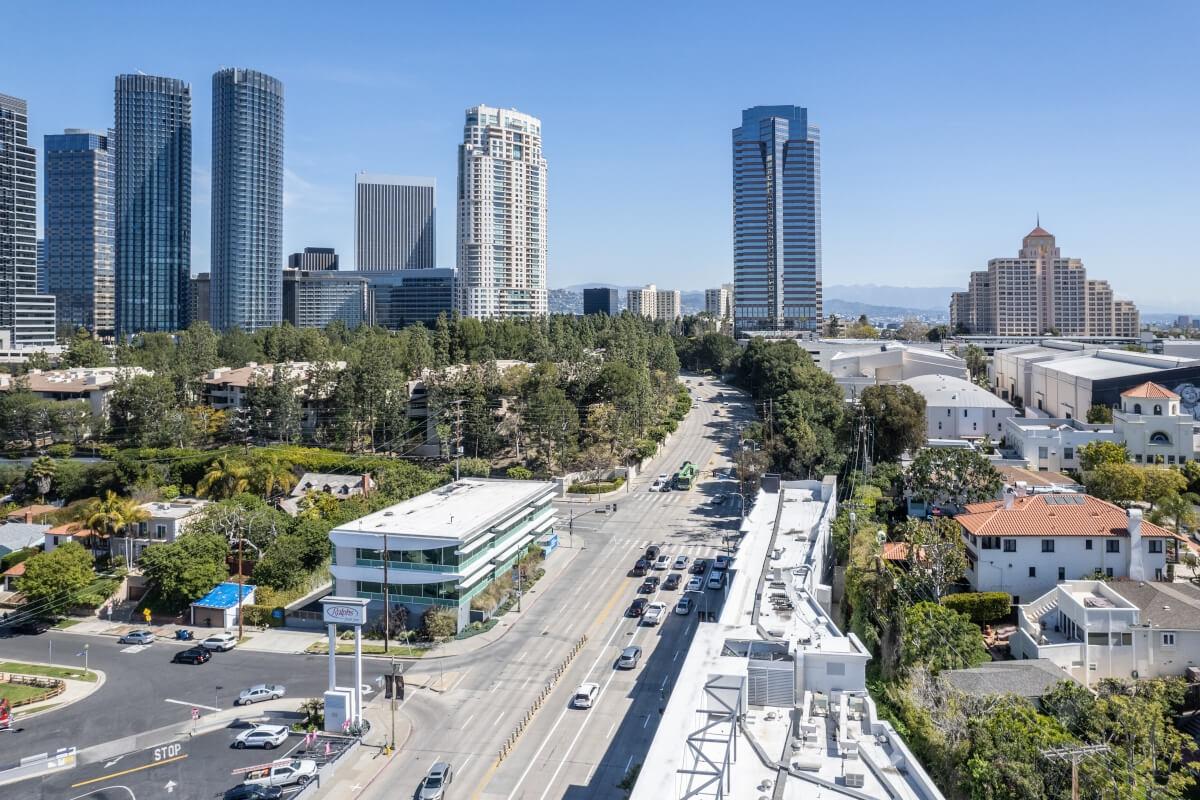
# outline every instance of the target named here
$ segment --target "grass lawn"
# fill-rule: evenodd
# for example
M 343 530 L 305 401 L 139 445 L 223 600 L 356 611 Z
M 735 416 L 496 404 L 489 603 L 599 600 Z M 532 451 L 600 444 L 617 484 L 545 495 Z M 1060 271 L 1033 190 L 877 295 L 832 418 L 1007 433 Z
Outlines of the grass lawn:
M 53 626 L 56 629 L 66 629 L 78 624 L 82 620 L 68 618 L 66 619 L 62 619 Z
M 368 643 L 364 642 L 362 652 L 366 655 L 387 655 L 410 658 L 419 658 L 425 654 L 427 649 L 401 645 L 391 645 L 385 654 L 383 644 Z M 309 646 L 305 652 L 312 654 L 324 654 L 328 652 L 327 642 L 321 641 Z M 348 643 L 339 642 L 337 646 L 337 654 L 342 655 L 354 654 L 354 646 L 352 642 Z
M 85 674 L 79 669 L 29 664 L 20 662 L 5 662 L 0 662 L 0 672 L 8 672 L 57 678 L 82 680 L 92 682 L 97 680 L 96 674 L 90 671 Z
M 47 692 L 46 688 L 34 686 L 30 686 L 0 682 L 0 699 L 6 699 L 15 704 L 33 697 L 41 696 Z

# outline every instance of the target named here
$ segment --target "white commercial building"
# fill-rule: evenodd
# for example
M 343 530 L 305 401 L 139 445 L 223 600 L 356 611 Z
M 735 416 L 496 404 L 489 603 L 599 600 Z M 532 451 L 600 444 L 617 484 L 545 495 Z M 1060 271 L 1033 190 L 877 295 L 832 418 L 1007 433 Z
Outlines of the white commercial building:
M 850 396 L 855 396 L 865 387 L 880 384 L 895 383 L 922 376 L 942 375 L 968 382 L 970 374 L 963 358 L 936 349 L 917 347 L 899 342 L 875 342 L 871 347 L 858 346 L 835 352 L 824 359 L 824 367 Z
M 864 680 L 870 653 L 853 633 L 843 635 L 830 618 L 832 555 L 829 526 L 836 512 L 836 480 L 781 482 L 766 475 L 756 504 L 742 525 L 743 536 L 727 584 L 725 601 L 717 622 L 698 624 L 632 793 L 632 800 L 681 800 L 692 797 L 727 798 L 903 798 L 907 800 L 939 800 L 942 795 L 895 730 L 879 717 Z
M 1167 356 L 1113 349 L 1103 349 L 1095 351 L 1087 351 L 1071 356 L 1049 359 L 1033 363 L 1031 367 L 1029 394 L 1023 397 L 1027 413 L 1042 416 L 1069 418 L 1085 418 L 1090 407 L 1096 403 L 1102 389 L 1125 381 L 1123 388 L 1148 380 L 1158 380 L 1155 374 L 1188 366 L 1200 367 L 1200 362 L 1190 358 Z
M 1087 445 L 1097 441 L 1121 442 L 1120 437 L 1111 425 L 1089 425 L 1077 419 L 1052 419 L 1033 417 L 1012 417 L 1006 420 L 1003 436 L 1004 446 L 1012 450 L 1032 469 L 1040 471 L 1060 472 L 1066 469 L 1081 469 L 1080 450 Z
M 405 605 L 414 622 L 432 606 L 447 608 L 457 613 L 459 630 L 471 623 L 471 600 L 516 563 L 555 522 L 553 482 L 469 478 L 457 481 L 335 528 L 329 533 L 335 553 L 331 568 L 337 596 L 368 598 L 368 616 L 377 618 L 384 610 L 384 552 L 387 551 L 387 597 L 394 609 Z
M 1125 510 L 1103 500 L 1083 494 L 1040 494 L 1018 498 L 1009 492 L 1002 500 L 971 504 L 954 518 L 961 526 L 967 550 L 967 578 L 974 591 L 997 591 L 1012 594 L 1016 604 L 1045 594 L 1061 581 L 1086 579 L 1095 576 L 1161 581 L 1170 579 L 1169 568 L 1177 559 L 1178 537 L 1163 528 L 1143 520 L 1140 509 Z
M 1005 422 L 1017 413 L 1015 409 L 986 390 L 967 380 L 933 373 L 900 381 L 924 397 L 926 405 L 927 439 L 981 439 L 985 436 L 998 443 L 1003 436 Z
M 1022 408 L 1025 401 L 1032 397 L 1032 369 L 1034 364 L 1055 359 L 1073 357 L 1096 352 L 1099 348 L 1068 340 L 1045 340 L 1038 344 L 1027 344 L 996 349 L 989 365 L 989 378 L 992 389 L 999 397 Z
M 1189 667 L 1200 666 L 1200 589 L 1189 583 L 1163 583 L 1129 580 L 1108 581 L 1083 580 L 1063 582 L 1018 609 L 1018 630 L 1010 639 L 1011 653 L 1018 659 L 1048 659 L 1072 677 L 1087 685 L 1109 678 L 1121 680 L 1164 677 L 1185 677 Z
M 84 402 L 94 417 L 107 417 L 109 399 L 118 379 L 151 374 L 140 367 L 105 367 L 87 368 L 79 367 L 59 370 L 33 370 L 18 379 L 8 374 L 0 374 L 0 391 L 9 391 L 21 385 L 40 398 L 49 400 L 62 401 L 74 400 Z
M 194 498 L 178 498 L 171 501 L 158 501 L 143 503 L 138 507 L 148 515 L 147 519 L 130 525 L 113 538 L 111 549 L 112 555 L 124 557 L 129 565 L 140 561 L 142 553 L 148 546 L 174 542 L 198 519 L 202 510 L 211 501 Z
M 481 105 L 466 110 L 463 142 L 459 149 L 457 264 L 459 272 L 459 309 L 464 316 L 479 318 L 542 316 L 548 313 L 547 266 L 547 164 L 542 155 L 541 120 L 518 111 Z

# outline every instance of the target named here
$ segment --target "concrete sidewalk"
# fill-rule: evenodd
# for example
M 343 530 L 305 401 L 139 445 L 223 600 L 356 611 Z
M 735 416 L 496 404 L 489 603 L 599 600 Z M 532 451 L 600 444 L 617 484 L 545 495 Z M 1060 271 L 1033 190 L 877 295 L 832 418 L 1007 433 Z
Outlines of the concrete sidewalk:
M 396 750 L 386 755 L 383 747 L 391 740 L 391 713 L 389 705 L 391 701 L 380 695 L 364 707 L 364 716 L 370 723 L 370 730 L 355 751 L 345 756 L 346 761 L 339 765 L 333 778 L 317 788 L 313 798 L 338 797 L 356 797 L 377 780 L 385 769 L 394 762 L 396 753 L 403 750 L 414 730 L 411 721 L 403 712 L 404 703 L 400 702 L 395 715 L 395 734 Z
M 133 630 L 150 630 L 161 640 L 183 644 L 194 645 L 204 638 L 222 629 L 171 624 L 138 624 L 103 620 L 94 618 L 87 618 L 61 630 L 66 633 L 102 636 L 120 637 Z M 325 638 L 325 631 L 318 631 L 283 628 L 269 628 L 247 627 L 244 631 L 243 640 L 237 648 L 254 651 L 282 653 L 302 653 L 312 644 Z M 191 630 L 195 638 L 189 641 L 176 640 L 176 631 L 181 629 Z

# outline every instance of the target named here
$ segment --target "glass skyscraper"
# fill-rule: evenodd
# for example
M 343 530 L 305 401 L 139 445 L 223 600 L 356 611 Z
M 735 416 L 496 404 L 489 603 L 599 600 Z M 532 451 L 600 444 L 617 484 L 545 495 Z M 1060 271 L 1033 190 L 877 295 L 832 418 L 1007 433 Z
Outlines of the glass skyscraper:
M 211 311 L 214 329 L 225 330 L 236 327 L 248 332 L 282 323 L 282 232 L 284 99 L 282 82 L 268 75 L 252 70 L 229 68 L 213 74 L 211 274 Z
M 818 331 L 822 317 L 822 301 L 819 127 L 808 122 L 807 109 L 795 106 L 757 106 L 743 111 L 741 126 L 733 129 L 734 313 L 736 331 Z
M 63 134 L 45 135 L 44 188 L 44 245 L 49 293 L 56 297 L 58 324 L 72 331 L 81 327 L 101 335 L 112 335 L 114 331 L 115 236 L 114 155 L 109 134 L 68 128 Z
M 37 281 L 36 197 L 36 150 L 28 145 L 28 117 L 26 101 L 0 93 L 0 347 L 53 345 L 55 340 L 55 310 L 53 297 L 38 294 Z
M 186 326 L 190 275 L 192 135 L 190 86 L 182 80 L 138 74 L 116 76 L 115 85 L 116 313 L 117 335 L 122 337 L 145 331 L 174 331 Z

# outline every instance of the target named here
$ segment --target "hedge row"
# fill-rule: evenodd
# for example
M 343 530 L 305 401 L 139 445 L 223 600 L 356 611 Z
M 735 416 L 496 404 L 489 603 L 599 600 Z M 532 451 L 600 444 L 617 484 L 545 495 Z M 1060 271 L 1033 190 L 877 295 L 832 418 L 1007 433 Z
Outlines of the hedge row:
M 571 484 L 568 489 L 568 493 L 583 494 L 602 494 L 617 490 L 623 486 L 625 482 L 625 477 L 618 477 L 611 481 L 607 481 Z
M 1010 614 L 1012 603 L 1012 596 L 1003 592 L 975 592 L 946 595 L 941 601 L 944 606 L 969 616 L 972 622 L 981 626 L 1003 620 Z

